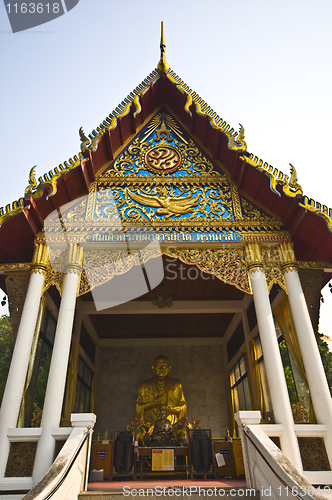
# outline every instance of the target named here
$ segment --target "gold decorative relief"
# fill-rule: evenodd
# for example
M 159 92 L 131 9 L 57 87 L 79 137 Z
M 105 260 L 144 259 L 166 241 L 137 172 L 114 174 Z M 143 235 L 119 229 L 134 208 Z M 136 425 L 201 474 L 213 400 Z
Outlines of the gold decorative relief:
M 286 286 L 281 268 L 281 254 L 279 246 L 264 247 L 257 243 L 250 243 L 245 246 L 246 262 L 248 270 L 252 272 L 260 271 L 264 271 L 267 287 L 269 292 L 274 284 L 278 284 L 286 293 Z
M 11 442 L 10 445 L 10 450 L 5 473 L 5 477 L 31 477 L 32 475 L 37 445 L 37 442 L 28 442 L 24 443 L 20 442 Z
M 241 198 L 234 183 L 210 162 L 190 138 L 167 112 L 161 111 L 154 117 L 134 140 L 106 171 L 90 186 L 89 195 L 77 200 L 76 205 L 66 209 L 61 215 L 61 225 L 57 221 L 52 229 L 55 243 L 65 227 L 67 242 L 96 241 L 113 241 L 109 233 L 115 230 L 141 230 L 148 228 L 158 233 L 168 232 L 165 241 L 173 241 L 171 233 L 192 233 L 192 241 L 206 241 L 199 233 L 210 233 L 208 241 L 241 241 L 247 242 L 264 241 L 269 242 L 288 241 L 289 234 L 281 230 L 282 220 L 273 218 L 264 214 L 249 202 Z M 182 237 L 176 237 L 176 241 L 182 241 Z
M 303 471 L 330 471 L 331 469 L 327 455 L 325 445 L 323 438 L 319 437 L 298 437 L 298 441 L 303 465 Z
M 97 185 L 96 181 L 90 184 L 89 193 L 87 203 L 86 220 L 89 221 L 93 220 L 94 209 L 96 192 Z
M 240 198 L 235 184 L 211 163 L 209 159 L 201 152 L 191 138 L 183 132 L 172 117 L 167 112 L 159 112 L 141 133 L 117 159 L 114 163 L 97 181 L 97 189 L 94 221 L 111 220 L 118 212 L 123 226 L 148 225 L 156 231 L 170 230 L 175 231 L 222 231 L 248 233 L 263 231 L 268 242 L 272 231 L 280 231 L 282 220 L 274 219 L 262 213 L 248 202 Z M 285 240 L 284 234 L 281 241 Z
M 84 219 L 86 214 L 86 210 L 87 202 L 88 197 L 84 197 L 83 200 L 67 213 L 66 218 L 68 222 L 74 222 L 79 219 Z
M 52 286 L 56 287 L 60 295 L 61 297 L 62 295 L 62 291 L 64 278 L 64 274 L 60 272 L 55 270 L 51 265 L 49 265 L 46 272 L 43 289 L 42 291 L 42 295 Z
M 158 192 L 157 196 L 150 196 L 138 193 L 134 193 L 127 189 L 126 192 L 132 200 L 142 205 L 150 207 L 156 207 L 155 213 L 158 215 L 165 215 L 169 217 L 173 215 L 183 215 L 192 212 L 199 204 L 199 196 L 192 198 L 191 194 L 187 196 L 168 196 L 168 191 L 166 187 L 162 187 Z
M 87 247 L 84 251 L 84 269 L 79 289 L 79 296 L 105 283 L 114 277 L 125 273 L 130 270 L 133 266 L 142 265 L 152 258 L 160 257 L 160 248 L 155 249 L 145 248 L 138 250 L 131 249 L 129 254 L 127 248 L 118 249 L 110 248 L 112 249 L 91 248 Z
M 163 249 L 163 253 L 171 257 L 177 258 L 186 264 L 197 266 L 201 271 L 212 274 L 225 283 L 232 285 L 246 293 L 251 293 L 245 259 L 243 250 L 239 248 L 205 249 L 181 249 L 169 247 L 170 248 Z
M 84 254 L 84 264 L 89 273 L 83 271 L 79 291 L 79 296 L 106 282 L 115 276 L 123 274 L 136 265 L 142 265 L 152 258 L 160 257 L 160 253 L 180 260 L 186 264 L 195 266 L 202 271 L 208 274 L 212 274 L 225 283 L 232 285 L 246 293 L 252 293 L 247 270 L 247 259 L 244 249 L 237 247 L 211 248 L 178 248 L 171 246 L 153 250 L 147 249 L 133 251 L 128 255 L 127 249 L 92 249 L 86 248 Z M 277 247 L 261 247 L 261 268 L 264 272 L 269 293 L 274 284 L 277 284 L 286 291 L 286 287 L 280 265 Z
M 181 167 L 183 161 L 181 153 L 179 149 L 169 145 L 164 141 L 160 145 L 149 148 L 145 154 L 144 158 L 144 162 L 146 166 L 151 172 L 156 173 L 173 173 Z
M 270 292 L 274 284 L 278 285 L 287 293 L 286 285 L 283 274 L 281 264 L 281 258 L 280 253 L 279 246 L 271 246 L 269 247 L 262 247 L 262 255 L 263 267 L 268 290 Z
M 22 271 L 26 270 L 29 271 L 30 269 L 31 263 L 29 262 L 25 263 L 14 263 L 0 264 L 0 270 L 5 271 L 13 271 L 18 270 Z

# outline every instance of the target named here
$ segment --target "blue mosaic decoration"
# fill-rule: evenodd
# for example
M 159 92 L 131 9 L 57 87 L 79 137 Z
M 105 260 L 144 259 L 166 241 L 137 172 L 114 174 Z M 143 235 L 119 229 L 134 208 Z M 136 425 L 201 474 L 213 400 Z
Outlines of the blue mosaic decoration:
M 146 127 L 101 178 L 98 184 L 96 220 L 105 220 L 109 218 L 111 207 L 120 213 L 122 221 L 141 223 L 175 221 L 200 222 L 218 221 L 222 219 L 233 220 L 232 197 L 229 180 L 205 157 L 186 133 L 182 131 L 170 115 L 162 112 L 156 115 Z M 117 181 L 124 176 L 131 185 L 118 185 L 112 189 L 114 201 L 108 200 L 109 181 Z
M 106 242 L 116 241 L 149 241 L 157 232 L 159 241 L 169 242 L 174 241 L 180 242 L 211 243 L 237 242 L 245 238 L 256 238 L 255 234 L 264 232 L 264 238 L 272 238 L 272 233 L 281 228 L 282 221 L 265 215 L 248 201 L 240 197 L 236 187 L 229 177 L 213 164 L 188 135 L 167 112 L 162 110 L 153 118 L 96 181 L 92 186 L 88 198 L 65 214 L 66 224 L 75 222 L 75 228 L 79 228 L 81 219 L 86 220 L 84 241 Z

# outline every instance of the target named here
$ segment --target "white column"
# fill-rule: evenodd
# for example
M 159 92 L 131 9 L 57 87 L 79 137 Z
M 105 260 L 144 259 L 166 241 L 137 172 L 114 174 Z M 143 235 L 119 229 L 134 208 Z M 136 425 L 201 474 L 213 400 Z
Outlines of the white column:
M 80 269 L 77 263 L 78 255 L 78 250 L 76 246 L 71 245 L 69 256 L 70 263 L 65 276 L 53 348 L 41 423 L 42 431 L 37 447 L 36 455 L 33 473 L 33 484 L 36 485 L 49 469 L 53 462 L 55 446 L 55 441 L 51 434 L 53 427 L 59 427 L 65 387 L 70 349 L 74 316 Z
M 317 421 L 317 423 L 324 424 L 328 427 L 325 439 L 325 443 L 330 462 L 332 464 L 332 401 L 326 377 L 313 328 L 298 273 L 294 266 L 289 265 L 284 275 L 290 304 L 296 330 L 301 353 L 308 381 L 312 401 Z
M 7 436 L 7 432 L 9 428 L 16 428 L 29 362 L 33 338 L 37 320 L 41 296 L 44 280 L 44 267 L 41 263 L 40 257 L 47 259 L 43 245 L 38 245 L 35 252 L 32 267 L 32 271 L 22 313 L 20 324 L 14 349 L 9 372 L 1 406 L 0 413 L 0 479 L 4 477 L 10 446 Z
M 259 332 L 262 348 L 265 366 L 276 424 L 277 423 L 282 424 L 284 429 L 280 440 L 282 451 L 297 469 L 302 473 L 302 463 L 299 450 L 298 442 L 295 434 L 293 417 L 279 349 L 275 327 L 264 273 L 258 260 L 254 266 L 249 267 L 249 273 L 253 294 Z M 260 259 L 260 252 L 259 247 L 254 248 L 256 258 Z

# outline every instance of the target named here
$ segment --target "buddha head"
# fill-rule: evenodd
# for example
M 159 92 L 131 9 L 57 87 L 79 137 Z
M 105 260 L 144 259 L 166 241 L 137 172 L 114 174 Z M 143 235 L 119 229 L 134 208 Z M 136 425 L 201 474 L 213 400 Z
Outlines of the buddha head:
M 171 364 L 170 366 L 169 359 L 165 356 L 157 356 L 154 360 L 154 362 L 152 368 L 156 374 L 158 378 L 165 378 L 170 370 L 171 370 Z

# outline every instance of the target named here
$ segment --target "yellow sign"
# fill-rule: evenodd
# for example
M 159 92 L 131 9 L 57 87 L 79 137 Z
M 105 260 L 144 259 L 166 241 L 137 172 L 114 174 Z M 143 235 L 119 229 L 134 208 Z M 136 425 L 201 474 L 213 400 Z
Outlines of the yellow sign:
M 174 471 L 174 449 L 168 449 L 152 449 L 152 471 Z
M 243 458 L 243 454 L 241 442 L 240 438 L 233 438 L 233 446 L 236 469 L 236 472 L 237 476 L 246 474 L 245 473 Z

